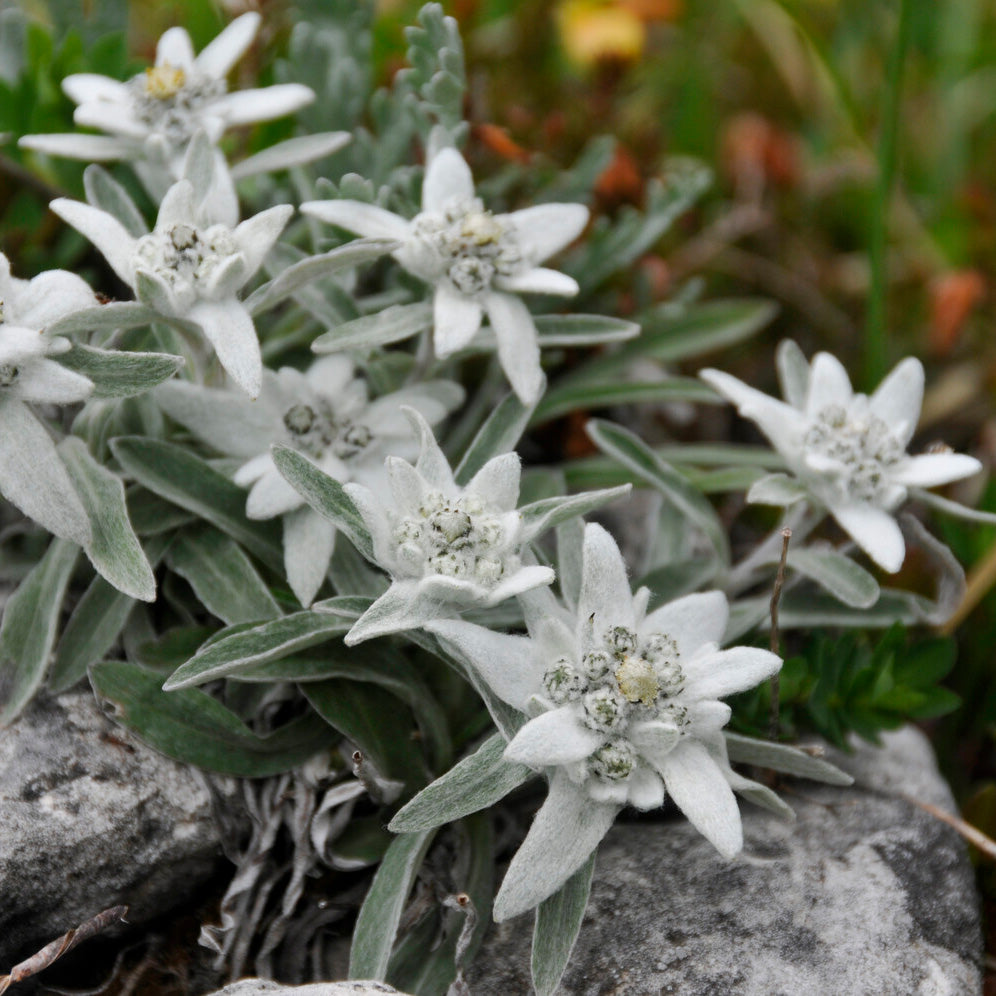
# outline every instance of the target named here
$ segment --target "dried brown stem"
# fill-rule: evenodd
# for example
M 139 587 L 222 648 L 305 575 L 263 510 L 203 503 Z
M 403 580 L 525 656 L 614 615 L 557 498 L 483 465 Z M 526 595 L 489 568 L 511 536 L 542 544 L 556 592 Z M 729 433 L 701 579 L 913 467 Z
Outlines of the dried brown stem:
M 48 967 L 77 945 L 101 932 L 108 927 L 123 920 L 128 911 L 128 906 L 117 906 L 103 911 L 50 943 L 26 960 L 15 966 L 8 975 L 0 977 L 0 996 L 8 990 L 11 986 L 36 975 Z

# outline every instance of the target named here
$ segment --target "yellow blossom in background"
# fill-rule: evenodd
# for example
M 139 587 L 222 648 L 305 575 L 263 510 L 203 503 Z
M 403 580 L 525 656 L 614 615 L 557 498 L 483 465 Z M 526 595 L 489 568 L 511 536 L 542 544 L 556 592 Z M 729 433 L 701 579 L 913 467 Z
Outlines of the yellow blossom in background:
M 647 22 L 671 20 L 680 14 L 682 7 L 681 0 L 578 0 L 562 0 L 557 9 L 557 21 L 561 41 L 570 59 L 584 67 L 603 61 L 634 61 L 642 55 L 646 40 Z

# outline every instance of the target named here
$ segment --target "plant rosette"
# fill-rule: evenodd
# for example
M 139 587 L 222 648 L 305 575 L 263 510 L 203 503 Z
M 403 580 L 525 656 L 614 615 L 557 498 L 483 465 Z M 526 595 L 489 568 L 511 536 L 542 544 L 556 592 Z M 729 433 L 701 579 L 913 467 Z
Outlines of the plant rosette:
M 495 901 L 494 918 L 502 921 L 532 908 L 559 889 L 588 859 L 626 804 L 645 811 L 660 807 L 667 795 L 725 858 L 733 858 L 742 848 L 742 826 L 734 791 L 756 787 L 730 768 L 722 731 L 732 712 L 719 698 L 746 690 L 777 673 L 782 660 L 770 651 L 746 647 L 718 648 L 728 621 L 728 603 L 722 592 L 693 593 L 647 613 L 648 589 L 631 593 L 622 556 L 614 540 L 602 527 L 590 523 L 585 529 L 579 594 L 576 608 L 559 607 L 551 595 L 524 597 L 529 637 L 500 634 L 461 620 L 437 620 L 426 626 L 472 668 L 499 698 L 531 717 L 509 741 L 504 758 L 545 773 L 550 791 L 510 866 Z
M 870 396 L 854 392 L 845 368 L 829 353 L 818 353 L 809 365 L 794 342 L 784 341 L 779 348 L 777 363 L 784 401 L 770 397 L 730 375 L 710 368 L 699 375 L 761 429 L 784 459 L 794 477 L 778 473 L 761 479 L 748 490 L 747 501 L 786 506 L 806 500 L 827 511 L 874 562 L 890 573 L 898 571 L 905 557 L 905 541 L 894 514 L 913 488 L 927 488 L 969 477 L 981 470 L 981 463 L 971 456 L 944 451 L 911 456 L 905 452 L 918 423 L 924 392 L 924 369 L 917 358 L 902 360 Z
M 285 566 L 289 584 L 302 605 L 310 605 L 328 571 L 337 532 L 335 524 L 306 505 L 303 497 L 280 475 L 269 450 L 274 443 L 296 449 L 329 476 L 342 483 L 355 481 L 375 491 L 386 485 L 385 460 L 389 455 L 414 457 L 418 448 L 411 426 L 401 406 L 413 407 L 431 424 L 438 423 L 463 402 L 464 390 L 452 381 L 425 381 L 370 401 L 366 380 L 355 375 L 352 359 L 340 354 L 319 358 L 304 372 L 288 367 L 264 371 L 261 394 L 255 401 L 238 392 L 173 381 L 159 386 L 155 395 L 162 410 L 215 450 L 245 461 L 233 476 L 236 483 L 250 489 L 245 510 L 251 520 L 282 516 Z
M 304 202 L 300 211 L 363 236 L 395 239 L 403 244 L 392 253 L 405 269 L 433 287 L 434 351 L 442 359 L 467 346 L 480 329 L 485 314 L 496 337 L 499 360 L 512 388 L 525 405 L 537 402 L 544 388 L 536 326 L 528 309 L 517 294 L 532 293 L 571 297 L 578 293 L 578 284 L 571 276 L 538 265 L 576 239 L 588 223 L 589 211 L 582 204 L 548 203 L 505 214 L 492 214 L 476 196 L 470 168 L 456 149 L 444 148 L 432 157 L 426 170 L 422 193 L 422 211 L 410 220 L 374 205 L 348 199 Z

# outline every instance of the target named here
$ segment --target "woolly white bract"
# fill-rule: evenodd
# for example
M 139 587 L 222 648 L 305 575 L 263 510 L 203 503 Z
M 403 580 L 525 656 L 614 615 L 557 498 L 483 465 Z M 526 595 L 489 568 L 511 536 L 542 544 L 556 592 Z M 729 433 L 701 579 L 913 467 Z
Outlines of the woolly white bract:
M 345 640 L 350 646 L 372 637 L 424 626 L 428 621 L 472 607 L 490 608 L 519 593 L 554 581 L 553 569 L 523 562 L 522 548 L 536 534 L 524 527 L 517 509 L 520 479 L 520 460 L 516 453 L 503 454 L 487 462 L 464 489 L 458 486 L 427 422 L 415 409 L 404 408 L 420 438 L 420 454 L 415 465 L 395 456 L 385 461 L 391 502 L 385 502 L 361 483 L 346 484 L 345 489 L 366 523 L 373 542 L 374 559 L 393 579 L 390 587 L 353 626 Z
M 622 557 L 611 535 L 594 523 L 585 530 L 581 581 L 577 605 L 564 609 L 547 592 L 525 597 L 529 637 L 503 635 L 460 620 L 439 620 L 426 626 L 472 666 L 500 698 L 532 717 L 510 741 L 504 757 L 544 772 L 550 781 L 550 793 L 511 864 L 495 902 L 495 920 L 503 920 L 530 909 L 557 890 L 588 858 L 625 804 L 646 811 L 660 806 L 668 793 L 694 826 L 727 858 L 742 849 L 742 829 L 734 791 L 755 785 L 731 770 L 722 732 L 732 710 L 718 699 L 754 686 L 778 671 L 782 660 L 768 651 L 744 647 L 719 650 L 728 617 L 727 599 L 720 591 L 688 595 L 647 614 L 648 589 L 631 594 Z
M 716 369 L 702 370 L 701 377 L 738 407 L 739 413 L 755 422 L 783 457 L 801 488 L 781 474 L 762 479 L 748 492 L 748 501 L 787 505 L 806 498 L 827 510 L 867 555 L 886 571 L 897 572 L 905 556 L 904 537 L 892 513 L 906 500 L 909 487 L 933 487 L 970 476 L 982 469 L 978 459 L 945 451 L 912 456 L 905 452 L 916 428 L 923 400 L 924 374 L 922 364 L 913 357 L 900 362 L 870 397 L 853 391 L 847 372 L 836 358 L 820 352 L 808 366 L 794 342 L 783 342 L 778 352 L 778 371 L 785 401 L 779 401 Z
M 124 82 L 88 72 L 65 77 L 62 89 L 78 105 L 73 116 L 76 124 L 94 128 L 108 134 L 43 134 L 23 137 L 20 144 L 40 152 L 95 162 L 130 160 L 150 190 L 161 195 L 170 182 L 181 177 L 183 153 L 196 132 L 203 130 L 214 144 L 228 128 L 285 116 L 314 101 L 315 93 L 301 84 L 285 84 L 228 93 L 226 76 L 252 43 L 261 23 L 260 14 L 249 12 L 234 20 L 197 56 L 188 33 L 183 27 L 170 28 L 158 41 L 154 66 Z M 235 196 L 226 170 L 217 174 L 213 193 L 234 207 Z
M 262 372 L 260 348 L 252 318 L 235 294 L 258 269 L 294 211 L 288 204 L 267 209 L 233 228 L 213 220 L 209 199 L 197 198 L 189 180 L 183 179 L 172 185 L 161 203 L 153 232 L 137 239 L 112 215 L 91 205 L 62 198 L 52 201 L 51 209 L 90 240 L 99 249 L 117 275 L 133 289 L 138 299 L 165 317 L 191 322 L 201 330 L 232 379 L 253 398 L 260 392 Z
M 463 401 L 463 388 L 451 381 L 425 381 L 370 401 L 366 381 L 356 376 L 352 360 L 340 354 L 317 359 L 305 373 L 289 367 L 264 372 L 261 396 L 253 401 L 238 393 L 176 381 L 162 385 L 155 394 L 164 411 L 218 451 L 246 461 L 234 475 L 235 482 L 250 489 L 246 509 L 248 517 L 260 520 L 282 515 L 285 564 L 289 585 L 303 605 L 311 604 L 327 572 L 336 536 L 334 524 L 310 508 L 278 471 L 269 452 L 272 444 L 283 444 L 298 450 L 328 475 L 341 482 L 355 481 L 376 490 L 386 484 L 384 461 L 388 455 L 414 456 L 416 445 L 411 426 L 400 407 L 405 404 L 420 412 L 431 425 L 439 422 Z
M 513 389 L 526 405 L 537 401 L 544 387 L 536 328 L 530 312 L 516 294 L 529 293 L 572 296 L 578 293 L 578 282 L 565 274 L 537 265 L 575 240 L 588 222 L 588 209 L 582 205 L 550 203 L 505 214 L 492 214 L 476 196 L 470 168 L 456 149 L 446 147 L 433 156 L 427 168 L 422 193 L 422 211 L 411 221 L 373 205 L 351 200 L 312 201 L 301 204 L 301 211 L 364 236 L 397 239 L 404 244 L 392 254 L 410 272 L 433 286 L 435 354 L 442 359 L 465 347 L 478 332 L 485 314 L 496 336 L 499 359 Z

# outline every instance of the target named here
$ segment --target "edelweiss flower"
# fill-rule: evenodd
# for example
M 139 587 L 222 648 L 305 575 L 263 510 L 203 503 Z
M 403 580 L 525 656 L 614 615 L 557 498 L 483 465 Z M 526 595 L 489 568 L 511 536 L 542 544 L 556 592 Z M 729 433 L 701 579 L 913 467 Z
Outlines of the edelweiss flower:
M 12 277 L 7 257 L 0 252 L 0 489 L 7 499 L 54 534 L 85 545 L 90 539 L 90 523 L 47 430 L 24 403 L 70 404 L 85 400 L 93 390 L 92 381 L 51 359 L 71 349 L 69 340 L 46 334 L 45 329 L 56 320 L 97 304 L 95 295 L 82 279 L 64 270 L 46 271 L 29 281 Z
M 554 572 L 548 567 L 522 564 L 522 548 L 535 534 L 524 527 L 517 508 L 521 467 L 516 453 L 503 454 L 487 462 L 464 489 L 456 485 L 448 463 L 423 416 L 411 409 L 404 409 L 420 437 L 421 451 L 415 466 L 398 457 L 388 457 L 386 465 L 391 500 L 389 504 L 359 483 L 344 486 L 363 518 L 372 537 L 375 561 L 391 575 L 393 584 L 356 623 L 344 639 L 351 645 L 379 635 L 422 627 L 428 620 L 463 609 L 492 607 L 523 591 L 553 582 Z
M 364 236 L 393 238 L 404 243 L 393 255 L 407 270 L 434 287 L 434 349 L 441 359 L 466 346 L 480 328 L 485 313 L 497 338 L 500 362 L 516 394 L 527 404 L 537 400 L 543 388 L 536 329 L 528 308 L 516 295 L 522 292 L 572 296 L 580 289 L 572 277 L 537 265 L 573 241 L 586 226 L 589 211 L 581 204 L 545 204 L 507 214 L 492 214 L 475 195 L 470 168 L 453 147 L 438 151 L 427 167 L 423 188 L 421 213 L 410 221 L 373 205 L 350 200 L 311 201 L 301 205 L 301 211 Z
M 905 542 L 892 512 L 906 499 L 909 487 L 929 488 L 970 476 L 982 469 L 978 460 L 966 455 L 939 451 L 911 457 L 905 451 L 915 431 L 923 399 L 924 369 L 915 357 L 901 361 L 870 397 L 853 392 L 846 370 L 830 353 L 818 353 L 809 367 L 794 342 L 783 342 L 779 349 L 778 364 L 785 402 L 772 398 L 725 373 L 712 369 L 700 372 L 704 380 L 736 405 L 741 414 L 755 422 L 782 456 L 802 487 L 797 489 L 783 474 L 761 480 L 752 488 L 747 500 L 784 505 L 808 497 L 827 510 L 867 555 L 887 572 L 897 572 L 905 557 Z
M 769 651 L 744 647 L 719 650 L 728 617 L 727 599 L 720 591 L 689 595 L 646 614 L 648 589 L 631 594 L 622 557 L 612 537 L 597 524 L 585 529 L 581 584 L 575 613 L 562 609 L 545 591 L 525 597 L 529 637 L 502 635 L 460 620 L 439 620 L 426 626 L 476 669 L 498 697 L 533 717 L 510 741 L 504 757 L 544 772 L 550 781 L 550 792 L 510 866 L 495 902 L 495 920 L 503 920 L 529 909 L 556 891 L 588 858 L 625 804 L 646 811 L 660 806 L 668 793 L 689 820 L 728 859 L 742 848 L 742 824 L 733 791 L 754 785 L 730 769 L 722 730 L 732 710 L 717 699 L 750 688 L 777 672 L 782 661 Z
M 203 200 L 197 202 L 189 180 L 180 180 L 169 189 L 160 207 L 154 231 L 136 240 L 111 214 L 87 204 L 63 198 L 51 202 L 51 209 L 95 244 L 119 277 L 133 289 L 139 300 L 166 317 L 188 321 L 198 325 L 216 352 L 221 364 L 237 384 L 254 398 L 260 391 L 262 369 L 261 354 L 252 318 L 235 294 L 258 269 L 294 210 L 287 204 L 265 210 L 235 227 L 213 223 Z
M 464 390 L 451 381 L 427 381 L 369 401 L 366 382 L 355 376 L 352 361 L 342 354 L 320 358 L 304 373 L 289 367 L 263 373 L 263 388 L 255 402 L 234 392 L 175 381 L 160 385 L 155 394 L 163 410 L 215 449 L 247 461 L 234 476 L 237 484 L 251 488 L 246 509 L 249 518 L 262 519 L 283 515 L 285 567 L 290 586 L 303 605 L 310 605 L 327 573 L 337 530 L 331 521 L 312 510 L 279 473 L 270 455 L 271 444 L 279 443 L 301 451 L 324 472 L 340 482 L 355 481 L 378 489 L 386 484 L 384 461 L 387 456 L 412 453 L 416 448 L 411 426 L 400 410 L 402 405 L 412 406 L 434 425 L 462 402 Z
M 138 160 L 165 164 L 177 180 L 184 151 L 193 134 L 203 129 L 214 144 L 229 127 L 282 117 L 312 102 L 316 96 L 310 88 L 299 84 L 286 84 L 229 93 L 225 77 L 250 45 L 262 22 L 259 13 L 246 13 L 232 22 L 196 57 L 188 32 L 182 27 L 169 28 L 158 41 L 155 65 L 126 82 L 90 73 L 70 75 L 61 84 L 67 95 L 79 105 L 74 114 L 75 123 L 110 133 L 104 136 L 64 134 L 37 135 L 22 137 L 20 145 L 47 153 L 92 161 Z

